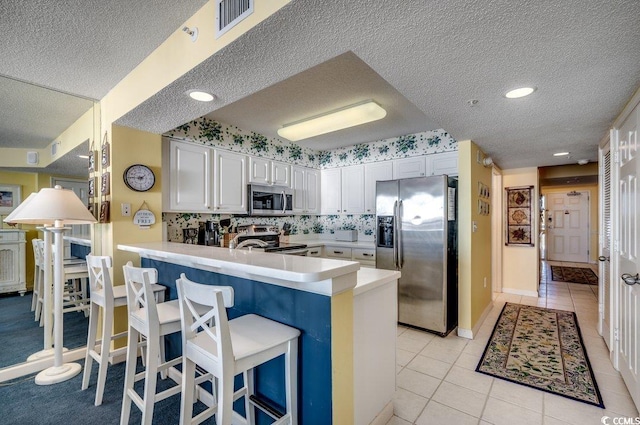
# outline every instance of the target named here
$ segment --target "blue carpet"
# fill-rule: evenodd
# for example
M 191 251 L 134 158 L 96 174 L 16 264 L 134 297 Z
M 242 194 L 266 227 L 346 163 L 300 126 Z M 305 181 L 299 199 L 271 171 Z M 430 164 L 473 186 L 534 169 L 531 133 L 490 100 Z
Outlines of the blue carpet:
M 34 313 L 30 311 L 32 294 L 28 293 L 21 297 L 16 294 L 0 296 L 0 368 L 26 361 L 28 356 L 43 349 L 43 328 L 39 327 L 39 323 L 34 320 Z M 64 347 L 71 349 L 86 345 L 88 320 L 82 312 L 64 313 Z
M 34 376 L 19 378 L 14 381 L 0 383 L 0 423 L 5 424 L 55 425 L 96 424 L 119 424 L 124 382 L 124 362 L 109 367 L 102 406 L 94 406 L 97 372 L 97 366 L 94 362 L 89 389 L 81 391 L 82 373 L 67 381 L 49 386 L 39 386 L 34 383 Z M 153 423 L 161 425 L 179 423 L 180 395 L 178 394 L 155 404 Z M 139 424 L 141 420 L 141 413 L 133 403 L 129 424 Z M 176 385 L 171 379 L 162 380 L 158 379 L 157 391 Z M 143 382 L 136 383 L 137 393 L 142 394 Z M 202 410 L 200 402 L 194 409 L 194 414 Z M 213 424 L 216 422 L 212 419 L 204 423 Z M 83 360 L 77 363 L 84 364 Z

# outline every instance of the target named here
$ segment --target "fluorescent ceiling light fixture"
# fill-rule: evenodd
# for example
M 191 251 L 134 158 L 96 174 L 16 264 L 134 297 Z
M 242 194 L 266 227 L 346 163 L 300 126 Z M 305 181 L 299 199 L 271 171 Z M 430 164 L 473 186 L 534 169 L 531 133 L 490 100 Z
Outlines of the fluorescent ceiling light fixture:
M 194 90 L 188 92 L 189 96 L 193 99 L 198 101 L 207 102 L 211 101 L 215 98 L 214 97 L 213 95 L 206 92 Z
M 535 88 L 529 87 L 521 87 L 523 88 L 518 88 L 510 91 L 505 94 L 505 97 L 510 98 L 518 98 L 523 97 L 529 95 L 535 91 Z
M 382 119 L 387 115 L 386 110 L 373 101 L 368 100 L 306 119 L 285 125 L 277 131 L 278 135 L 290 141 L 297 141 L 328 133 Z
M 77 155 L 78 158 L 84 159 L 88 159 L 90 157 L 87 155 Z
M 564 156 L 569 155 L 569 152 L 557 152 L 559 153 L 554 153 L 553 156 Z

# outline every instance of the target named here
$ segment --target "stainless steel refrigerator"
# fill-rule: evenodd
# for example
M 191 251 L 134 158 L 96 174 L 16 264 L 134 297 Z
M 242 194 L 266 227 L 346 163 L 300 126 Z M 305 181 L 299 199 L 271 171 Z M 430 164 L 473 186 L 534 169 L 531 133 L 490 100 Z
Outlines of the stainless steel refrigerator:
M 402 271 L 398 289 L 398 322 L 445 335 L 457 325 L 457 249 L 456 196 L 457 180 L 443 175 L 437 176 L 412 178 L 377 182 L 376 205 L 376 268 Z

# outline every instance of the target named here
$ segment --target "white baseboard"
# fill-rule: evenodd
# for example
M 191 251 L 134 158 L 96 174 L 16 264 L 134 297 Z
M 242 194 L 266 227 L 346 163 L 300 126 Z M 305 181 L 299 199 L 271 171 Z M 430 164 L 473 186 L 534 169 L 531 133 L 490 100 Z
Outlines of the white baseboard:
M 394 408 L 393 401 L 390 401 L 374 419 L 369 425 L 386 425 L 393 416 L 394 412 Z
M 535 297 L 539 297 L 538 291 L 518 290 L 520 289 L 507 288 L 503 287 L 502 290 L 503 293 L 518 295 L 525 296 Z
M 474 329 L 467 329 L 458 327 L 457 331 L 457 335 L 463 338 L 472 339 L 478 332 L 484 321 L 493 307 L 493 302 L 488 304 L 473 328 Z

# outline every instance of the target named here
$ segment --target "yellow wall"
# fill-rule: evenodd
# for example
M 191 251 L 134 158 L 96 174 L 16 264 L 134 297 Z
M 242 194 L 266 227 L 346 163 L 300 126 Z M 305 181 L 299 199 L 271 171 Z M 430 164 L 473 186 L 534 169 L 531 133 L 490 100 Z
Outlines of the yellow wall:
M 539 259 L 538 240 L 539 218 L 539 199 L 538 176 L 537 167 L 503 170 L 503 192 L 505 187 L 534 186 L 534 194 L 532 198 L 534 205 L 532 214 L 533 224 L 532 236 L 535 246 L 502 246 L 502 267 L 503 271 L 502 286 L 503 292 L 525 295 L 537 296 L 539 280 Z
M 589 229 L 589 261 L 593 263 L 597 263 L 599 244 L 599 192 L 597 184 L 592 184 L 590 185 L 560 186 L 549 187 L 541 186 L 541 194 L 544 195 L 554 193 L 567 193 L 574 190 L 580 192 L 589 191 L 590 206 Z
M 458 212 L 458 263 L 459 313 L 458 317 L 459 325 L 459 332 L 467 333 L 472 331 L 491 302 L 491 224 L 490 215 L 480 215 L 478 209 L 479 192 L 478 187 L 480 182 L 491 188 L 492 181 L 491 168 L 486 168 L 477 162 L 478 152 L 485 156 L 472 141 L 460 141 L 458 145 L 459 161 Z M 477 230 L 473 232 L 473 222 L 477 223 Z M 481 198 L 488 202 L 487 198 Z

